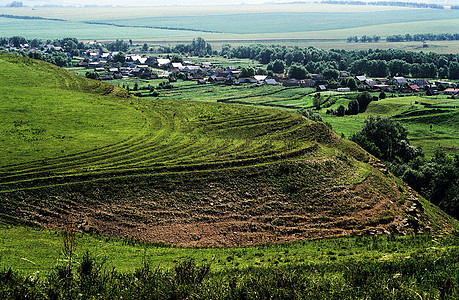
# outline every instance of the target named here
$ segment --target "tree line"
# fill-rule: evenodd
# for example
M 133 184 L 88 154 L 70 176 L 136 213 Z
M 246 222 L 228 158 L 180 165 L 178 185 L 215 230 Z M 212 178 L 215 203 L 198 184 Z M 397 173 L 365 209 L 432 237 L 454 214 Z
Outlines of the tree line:
M 355 142 L 370 153 L 386 162 L 392 172 L 427 199 L 455 218 L 459 218 L 459 155 L 452 156 L 448 155 L 440 149 L 437 150 L 433 158 L 427 159 L 423 154 L 422 149 L 411 146 L 407 138 L 408 134 L 408 130 L 395 120 L 384 117 L 376 117 L 370 116 L 365 122 L 362 130 L 351 136 L 351 140 Z
M 445 9 L 443 5 L 428 3 L 405 2 L 399 1 L 378 1 L 372 2 L 356 1 L 346 0 L 348 1 L 332 0 L 324 0 L 320 3 L 328 4 L 349 5 L 365 5 L 386 6 L 409 7 L 420 8 L 443 9 Z
M 427 33 L 429 34 L 416 34 L 412 35 L 408 34 L 402 35 L 395 35 L 387 36 L 386 39 L 387 42 L 396 42 L 417 41 L 434 41 L 459 40 L 459 33 L 455 33 L 453 34 L 449 33 L 435 34 Z
M 295 47 L 289 47 L 282 45 L 253 45 L 233 47 L 226 43 L 218 54 L 228 58 L 246 58 L 256 60 L 265 65 L 275 73 L 281 73 L 284 69 L 289 68 L 293 65 L 297 65 L 308 73 L 329 74 L 333 77 L 342 72 L 349 72 L 356 75 L 361 74 L 378 77 L 395 76 L 406 76 L 432 78 L 442 78 L 459 79 L 459 54 L 419 53 L 396 49 L 354 50 L 331 49 L 327 50 L 310 47 L 305 48 Z

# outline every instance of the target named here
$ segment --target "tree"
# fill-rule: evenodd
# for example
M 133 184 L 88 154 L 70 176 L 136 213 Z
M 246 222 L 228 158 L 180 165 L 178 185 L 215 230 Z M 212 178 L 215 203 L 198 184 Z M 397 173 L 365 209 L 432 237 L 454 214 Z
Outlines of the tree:
M 341 81 L 341 85 L 343 85 L 350 88 L 352 90 L 354 90 L 358 88 L 358 84 L 357 81 L 353 78 L 349 77 L 347 78 L 343 78 Z
M 178 54 L 173 54 L 175 55 L 172 55 L 170 59 L 172 63 L 173 62 L 178 63 L 183 63 L 184 61 L 183 57 L 182 56 Z
M 110 51 L 121 51 L 125 52 L 129 49 L 129 45 L 121 39 L 122 40 L 118 40 L 118 39 L 114 42 L 110 43 L 106 45 L 106 48 Z
M 383 91 L 381 91 L 379 95 L 379 99 L 381 99 L 381 100 L 386 98 L 386 93 Z
M 459 62 L 451 62 L 449 65 L 449 74 L 448 78 L 451 79 L 459 79 Z
M 289 68 L 289 78 L 302 79 L 306 78 L 307 72 L 306 70 L 303 66 L 295 64 L 291 64 L 293 65 Z
M 373 99 L 373 98 L 369 92 L 362 92 L 364 93 L 360 93 L 356 98 L 356 101 L 357 99 L 359 105 L 359 109 L 358 112 L 361 113 L 365 112 L 365 111 L 370 103 Z
M 420 151 L 416 148 L 410 145 L 407 139 L 408 131 L 398 122 L 386 117 L 375 117 L 371 116 L 364 121 L 364 125 L 361 131 L 353 135 L 351 139 L 372 154 L 386 161 L 390 162 L 400 160 L 406 162 L 420 155 Z
M 241 69 L 241 73 L 240 73 L 239 77 L 243 78 L 246 77 L 253 77 L 255 74 L 255 70 L 251 67 L 245 67 Z
M 281 59 L 276 59 L 276 60 L 268 65 L 268 70 L 272 70 L 275 73 L 280 73 L 280 74 L 284 73 L 285 67 L 284 61 L 280 60 Z
M 340 74 L 338 70 L 334 69 L 332 69 L 328 68 L 324 70 L 323 73 L 324 78 L 328 80 L 334 79 L 334 80 L 338 79 L 338 78 Z
M 144 52 L 148 51 L 148 44 L 146 43 L 144 43 L 142 47 L 142 51 L 146 51 Z
M 316 93 L 313 98 L 313 105 L 315 109 L 320 110 L 321 106 L 321 95 L 320 93 Z
M 14 1 L 6 5 L 6 7 L 23 7 L 23 3 L 20 1 Z
M 337 109 L 337 116 L 344 116 L 345 114 L 345 107 L 342 105 L 340 105 Z
M 123 52 L 119 52 L 113 56 L 113 61 L 119 63 L 123 64 L 125 61 L 125 56 Z
M 410 72 L 410 64 L 403 60 L 399 59 L 393 59 L 387 63 L 388 68 L 391 76 L 405 76 L 409 74 Z
M 346 111 L 346 115 L 354 115 L 358 114 L 359 110 L 359 102 L 356 100 L 352 100 L 348 105 L 348 109 Z
M 89 71 L 85 73 L 85 77 L 88 78 L 98 80 L 100 77 L 98 73 L 93 71 Z

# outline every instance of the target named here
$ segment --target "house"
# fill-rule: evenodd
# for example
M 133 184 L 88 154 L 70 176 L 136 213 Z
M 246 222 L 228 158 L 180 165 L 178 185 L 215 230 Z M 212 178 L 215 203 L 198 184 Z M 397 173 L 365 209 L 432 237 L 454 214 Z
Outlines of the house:
M 102 75 L 104 76 L 100 76 L 100 80 L 104 80 L 102 81 L 107 80 L 111 80 L 114 78 L 110 75 Z
M 265 79 L 264 82 L 264 84 L 269 85 L 278 85 L 278 82 L 274 79 Z
M 226 78 L 221 76 L 211 75 L 213 76 L 210 76 L 208 80 L 210 83 L 214 83 L 223 82 L 227 79 Z
M 397 85 L 401 85 L 407 83 L 407 80 L 403 77 L 393 77 L 391 80 L 391 82 Z
M 240 84 L 245 83 L 257 83 L 258 81 L 256 79 L 252 78 L 239 78 L 238 81 Z
M 327 87 L 326 89 L 325 85 L 321 85 L 317 86 L 317 91 L 320 92 L 327 91 Z
M 184 68 L 182 64 L 183 63 L 178 62 L 174 62 L 171 64 L 172 68 L 173 69 L 180 70 L 180 71 Z
M 111 68 L 109 68 L 109 72 L 115 73 L 119 72 L 119 69 L 115 67 Z
M 349 87 L 341 87 L 336 90 L 339 92 L 350 92 L 351 91 Z
M 386 84 L 389 80 L 390 79 L 384 78 L 377 78 L 376 81 L 381 83 L 382 84 Z
M 314 87 L 316 83 L 316 81 L 312 79 L 302 79 L 304 80 L 300 80 L 300 87 Z
M 288 87 L 295 86 L 300 86 L 300 81 L 296 79 L 292 78 L 291 79 L 283 80 L 282 82 L 282 86 Z
M 157 61 L 158 66 L 166 66 L 170 64 L 171 63 L 170 59 L 162 59 L 158 58 Z
M 265 75 L 255 75 L 254 78 L 256 81 L 262 83 L 260 82 L 266 81 L 264 80 L 268 77 Z
M 241 72 L 242 71 L 230 71 L 231 76 L 237 77 L 237 75 L 238 77 Z
M 103 67 L 103 64 L 99 62 L 90 62 L 88 65 L 89 68 L 93 68 L 94 69 L 98 68 Z
M 418 92 L 420 88 L 419 87 L 419 86 L 412 84 L 414 85 L 410 85 L 411 90 L 414 92 Z
M 459 88 L 448 88 L 444 90 L 444 95 L 459 95 Z
M 111 54 L 109 53 L 102 53 L 101 58 L 107 60 L 111 60 L 112 58 Z
M 365 85 L 366 84 L 371 88 L 373 88 L 377 83 L 375 80 L 367 78 L 365 81 Z
M 354 77 L 360 82 L 364 83 L 367 79 L 366 76 L 362 75 Z
M 196 73 L 202 70 L 201 69 L 199 66 L 189 65 L 188 65 L 184 67 L 182 71 L 185 72 L 192 73 Z
M 82 61 L 78 63 L 77 66 L 78 67 L 83 67 L 87 68 L 89 65 L 89 63 L 84 61 Z
M 160 78 L 165 78 L 169 77 L 169 72 L 168 71 L 164 71 L 161 75 L 157 76 Z
M 325 79 L 323 77 L 323 75 L 319 74 L 318 74 L 310 74 L 311 78 L 316 81 L 321 80 Z
M 425 79 L 417 79 L 412 82 L 412 85 L 417 85 L 420 89 L 424 89 L 426 87 L 430 85 L 429 81 Z
M 373 88 L 376 90 L 378 90 L 386 92 L 393 92 L 392 88 L 388 85 L 382 84 L 378 85 L 374 85 Z

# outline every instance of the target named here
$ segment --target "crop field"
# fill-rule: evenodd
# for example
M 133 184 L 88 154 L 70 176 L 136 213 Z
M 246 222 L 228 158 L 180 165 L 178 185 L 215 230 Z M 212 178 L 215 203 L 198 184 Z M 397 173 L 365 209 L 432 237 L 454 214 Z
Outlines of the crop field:
M 240 43 L 244 44 L 256 42 L 265 43 L 283 43 L 301 46 L 312 46 L 329 48 L 361 49 L 376 48 L 372 43 L 345 43 L 348 36 L 376 35 L 383 36 L 398 34 L 437 33 L 452 33 L 459 25 L 459 13 L 455 10 L 441 10 L 392 8 L 310 4 L 308 5 L 283 5 L 208 7 L 144 8 L 35 8 L 0 8 L 0 14 L 18 16 L 40 17 L 45 19 L 20 19 L 0 17 L 0 24 L 4 36 L 22 35 L 28 38 L 52 39 L 69 36 L 84 40 L 100 40 L 133 39 L 141 42 L 164 43 L 180 41 L 187 41 L 200 36 L 217 46 L 223 42 Z M 433 42 L 429 50 L 443 53 L 457 51 L 458 42 Z M 391 43 L 379 42 L 377 48 L 402 48 L 420 51 L 418 43 Z M 59 21 L 46 19 L 61 19 Z

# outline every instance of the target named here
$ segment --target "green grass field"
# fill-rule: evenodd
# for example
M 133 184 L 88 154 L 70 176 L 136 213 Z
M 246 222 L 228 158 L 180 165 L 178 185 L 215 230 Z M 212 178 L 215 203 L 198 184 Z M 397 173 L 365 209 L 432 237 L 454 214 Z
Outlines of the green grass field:
M 348 36 L 376 35 L 383 36 L 398 34 L 437 33 L 453 33 L 459 22 L 458 12 L 453 10 L 406 9 L 390 7 L 352 6 L 310 4 L 304 5 L 223 6 L 219 7 L 132 8 L 40 8 L 32 10 L 31 8 L 0 8 L 0 14 L 64 19 L 64 22 L 45 20 L 28 20 L 0 18 L 3 36 L 21 35 L 30 38 L 53 39 L 69 36 L 84 40 L 101 40 L 132 39 L 142 42 L 165 43 L 190 40 L 200 35 L 218 47 L 223 42 L 246 44 L 255 42 L 266 43 L 280 43 L 305 47 L 312 46 L 327 48 L 361 49 L 378 48 L 400 48 L 421 51 L 419 43 L 345 43 Z M 457 51 L 458 42 L 431 42 L 430 51 L 445 53 Z M 89 24 L 83 22 L 109 23 L 113 25 Z
M 11 78 L 1 84 L 0 91 L 3 100 L 0 105 L 2 112 L 0 127 L 3 133 L 0 138 L 0 142 L 4 147 L 0 159 L 0 166 L 22 163 L 60 156 L 70 155 L 114 144 L 136 135 L 135 131 L 144 126 L 146 121 L 142 115 L 132 107 L 127 107 L 119 103 L 116 98 L 110 100 L 102 94 L 118 93 L 111 86 L 96 82 L 87 85 L 83 79 L 79 80 L 62 72 L 55 66 L 45 70 L 40 63 L 31 62 L 25 67 L 16 65 L 21 58 L 10 56 L 1 56 L 1 62 L 5 67 L 0 70 L 0 78 Z M 90 89 L 99 93 L 89 97 L 87 93 Z M 32 86 L 25 82 L 24 77 L 33 82 L 38 83 Z M 40 70 L 47 76 L 38 75 Z
M 107 268 L 115 267 L 119 271 L 131 271 L 141 267 L 146 260 L 152 267 L 171 268 L 174 264 L 191 258 L 199 264 L 211 263 L 213 271 L 218 271 L 236 269 L 245 269 L 250 267 L 295 266 L 303 264 L 324 264 L 348 262 L 377 261 L 395 261 L 409 257 L 416 254 L 437 255 L 458 247 L 458 238 L 453 235 L 432 236 L 428 235 L 412 236 L 362 236 L 317 240 L 275 245 L 271 244 L 249 247 L 209 248 L 187 248 L 173 247 L 166 245 L 158 245 L 131 240 L 112 238 L 103 236 L 77 233 L 76 239 L 77 247 L 75 262 L 79 261 L 83 255 L 87 251 L 98 257 L 107 259 Z M 63 248 L 63 232 L 37 228 L 17 227 L 0 227 L 0 269 L 11 267 L 26 274 L 30 275 L 38 271 L 44 273 L 48 272 L 57 265 L 65 264 L 65 257 L 62 252 Z
M 135 98 L 115 86 L 86 79 L 46 63 L 0 53 L 0 76 L 2 80 L 2 144 L 7 154 L 0 159 L 0 269 L 0 290 L 7 299 L 26 294 L 36 298 L 54 298 L 59 290 L 62 298 L 95 297 L 151 298 L 154 290 L 157 298 L 177 297 L 214 298 L 220 294 L 233 299 L 261 297 L 338 298 L 455 298 L 459 293 L 457 281 L 458 222 L 419 196 L 381 166 L 379 162 L 354 144 L 339 137 L 323 124 L 307 120 L 292 111 L 294 107 L 309 107 L 312 102 L 313 89 L 245 85 L 232 87 L 180 82 L 170 90 L 161 90 L 157 98 Z M 365 114 L 393 115 L 412 123 L 433 124 L 442 128 L 457 127 L 457 111 L 443 107 L 432 111 L 408 109 L 419 97 L 402 97 L 372 102 Z M 99 260 L 106 259 L 106 267 L 91 284 L 79 269 L 86 250 Z M 71 276 L 62 273 L 70 258 L 63 254 L 63 232 L 55 229 L 75 229 L 93 234 L 77 233 Z M 179 277 L 180 264 L 189 259 L 201 265 L 210 264 L 210 271 L 201 285 L 190 266 Z M 334 105 L 350 101 L 342 95 L 329 91 L 324 98 L 339 97 Z M 445 104 L 446 99 L 430 100 Z
M 322 92 L 324 101 L 335 103 L 318 111 L 326 122 L 331 124 L 334 131 L 345 136 L 349 137 L 361 129 L 365 119 L 371 115 L 394 117 L 409 129 L 409 138 L 415 146 L 421 146 L 428 157 L 432 156 L 439 147 L 445 149 L 448 153 L 456 154 L 458 150 L 459 138 L 457 131 L 459 121 L 458 116 L 459 103 L 457 99 L 453 100 L 445 96 L 436 97 L 397 95 L 370 104 L 366 112 L 362 114 L 342 117 L 331 116 L 326 114 L 327 108 L 336 109 L 341 105 L 347 106 L 350 101 L 356 97 L 356 93 Z M 311 88 L 299 88 L 291 87 L 246 85 L 236 86 L 214 85 L 198 85 L 192 81 L 178 81 L 171 90 L 159 90 L 159 99 L 171 99 L 185 101 L 194 100 L 192 101 L 220 102 L 253 106 L 270 107 L 288 111 L 295 111 L 299 109 L 312 109 L 315 90 Z M 135 82 L 142 86 L 150 85 L 155 86 L 161 81 L 154 80 L 152 81 L 132 81 L 128 84 L 132 87 Z M 424 104 L 429 104 L 439 108 L 446 107 L 439 113 L 424 107 Z M 409 111 L 424 111 L 426 115 L 408 116 Z M 378 92 L 373 95 L 378 97 Z

